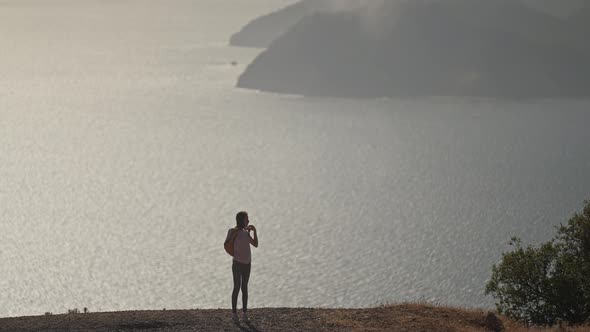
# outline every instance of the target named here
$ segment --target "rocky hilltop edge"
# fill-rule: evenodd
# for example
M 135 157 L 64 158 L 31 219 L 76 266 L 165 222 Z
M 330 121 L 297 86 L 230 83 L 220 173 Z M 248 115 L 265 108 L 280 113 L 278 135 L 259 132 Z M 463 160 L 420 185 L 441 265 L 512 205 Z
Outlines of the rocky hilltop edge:
M 249 310 L 251 322 L 235 324 L 230 318 L 230 310 L 224 309 L 200 310 L 202 309 L 186 310 L 134 311 L 66 314 L 8 318 L 0 319 L 0 331 L 9 331 L 13 332 L 26 331 L 161 331 L 177 332 L 192 331 L 250 331 L 254 332 L 283 331 L 351 331 L 355 332 L 368 331 L 430 331 L 434 332 L 501 331 L 525 331 L 524 327 L 506 318 L 487 311 L 452 308 L 425 304 L 401 304 L 362 309 L 294 308 L 262 308 Z M 544 330 L 526 329 L 531 332 Z M 572 331 L 584 331 L 583 327 Z

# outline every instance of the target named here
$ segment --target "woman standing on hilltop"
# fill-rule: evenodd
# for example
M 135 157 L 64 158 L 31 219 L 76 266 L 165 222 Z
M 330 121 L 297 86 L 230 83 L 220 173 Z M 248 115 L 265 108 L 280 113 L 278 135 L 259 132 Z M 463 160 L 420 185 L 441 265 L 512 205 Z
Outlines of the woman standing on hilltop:
M 236 228 L 229 230 L 225 241 L 224 246 L 233 243 L 230 253 L 233 257 L 232 269 L 233 275 L 234 286 L 232 294 L 232 319 L 236 322 L 240 321 L 237 314 L 237 305 L 238 295 L 241 287 L 242 294 L 243 314 L 243 321 L 248 322 L 247 308 L 248 294 L 248 284 L 251 268 L 251 251 L 250 244 L 258 248 L 258 240 L 257 231 L 254 225 L 249 225 L 249 220 L 247 212 L 243 211 L 236 214 Z M 254 231 L 253 238 L 249 233 Z

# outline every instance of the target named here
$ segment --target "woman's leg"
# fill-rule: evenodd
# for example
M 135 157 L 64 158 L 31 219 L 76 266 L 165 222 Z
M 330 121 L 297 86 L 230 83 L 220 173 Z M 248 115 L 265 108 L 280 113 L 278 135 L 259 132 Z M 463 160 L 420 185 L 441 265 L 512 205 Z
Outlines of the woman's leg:
M 238 294 L 240 290 L 241 277 L 241 273 L 239 265 L 235 262 L 233 262 L 232 266 L 232 270 L 234 285 L 232 295 L 232 312 L 235 313 L 237 312 L 237 306 Z
M 248 284 L 251 268 L 251 264 L 241 264 L 242 269 L 241 278 L 242 276 L 241 285 L 242 297 L 243 307 L 243 311 L 246 312 L 247 311 L 248 293 Z

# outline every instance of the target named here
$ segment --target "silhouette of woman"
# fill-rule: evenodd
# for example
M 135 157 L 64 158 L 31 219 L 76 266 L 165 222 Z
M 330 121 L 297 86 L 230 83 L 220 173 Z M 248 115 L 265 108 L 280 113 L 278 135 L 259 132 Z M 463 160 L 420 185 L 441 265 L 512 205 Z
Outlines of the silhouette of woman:
M 233 253 L 232 272 L 234 285 L 232 295 L 232 319 L 236 322 L 240 321 L 237 314 L 237 302 L 240 288 L 242 292 L 242 299 L 243 321 L 248 322 L 249 320 L 247 312 L 248 292 L 248 284 L 251 268 L 251 251 L 250 244 L 258 248 L 258 240 L 257 231 L 254 225 L 249 225 L 249 220 L 247 212 L 242 211 L 237 213 L 236 218 L 236 228 L 229 230 L 224 244 L 226 244 L 233 239 Z M 253 231 L 253 237 L 249 234 Z

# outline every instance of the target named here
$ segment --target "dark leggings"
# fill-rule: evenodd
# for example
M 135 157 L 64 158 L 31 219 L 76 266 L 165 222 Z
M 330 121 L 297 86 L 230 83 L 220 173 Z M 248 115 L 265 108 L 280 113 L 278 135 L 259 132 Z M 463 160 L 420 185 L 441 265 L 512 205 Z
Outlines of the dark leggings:
M 232 294 L 232 310 L 235 314 L 237 311 L 237 306 L 238 294 L 241 287 L 242 294 L 243 312 L 247 311 L 248 291 L 248 284 L 251 268 L 251 264 L 243 264 L 238 262 L 234 260 L 232 266 L 234 286 Z

